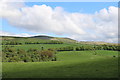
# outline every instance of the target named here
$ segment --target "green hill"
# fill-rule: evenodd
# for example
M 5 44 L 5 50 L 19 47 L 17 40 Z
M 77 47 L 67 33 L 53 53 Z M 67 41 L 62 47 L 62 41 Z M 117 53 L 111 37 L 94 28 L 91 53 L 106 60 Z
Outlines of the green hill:
M 2 40 L 13 40 L 14 39 L 16 41 L 20 41 L 21 43 L 21 39 L 23 41 L 34 41 L 32 42 L 37 41 L 60 41 L 66 43 L 76 43 L 78 41 L 68 38 L 64 38 L 60 37 L 62 38 L 58 37 L 55 37 L 43 35 L 39 35 L 39 36 L 25 37 L 20 37 L 6 36 L 2 36 Z

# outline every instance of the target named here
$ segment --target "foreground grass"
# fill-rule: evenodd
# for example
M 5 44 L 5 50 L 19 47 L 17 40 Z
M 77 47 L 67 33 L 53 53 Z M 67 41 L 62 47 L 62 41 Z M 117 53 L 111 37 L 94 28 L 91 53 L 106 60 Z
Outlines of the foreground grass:
M 57 57 L 58 61 L 42 62 L 31 62 L 25 63 L 19 62 L 3 63 L 3 78 L 117 78 L 118 76 L 118 52 L 114 51 L 97 51 L 97 55 L 93 55 L 95 54 L 91 51 L 67 51 L 63 52 L 59 52 L 57 55 Z M 114 56 L 116 57 L 113 57 Z

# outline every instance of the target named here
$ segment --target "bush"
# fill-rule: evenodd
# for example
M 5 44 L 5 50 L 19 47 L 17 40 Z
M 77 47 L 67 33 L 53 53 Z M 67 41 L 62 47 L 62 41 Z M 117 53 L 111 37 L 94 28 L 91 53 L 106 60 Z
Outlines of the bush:
M 53 56 L 54 58 L 55 51 L 51 49 L 47 49 L 49 50 L 43 50 L 40 52 L 40 56 L 43 61 L 45 61 L 48 60 L 46 61 L 52 60 Z
M 58 51 L 74 51 L 74 48 L 70 46 L 65 47 L 57 48 L 55 49 Z
M 3 50 L 2 61 L 5 62 L 22 62 L 20 61 L 27 62 L 32 62 L 47 61 L 56 61 L 55 55 L 57 52 L 56 51 L 52 49 L 44 50 L 41 51 L 36 49 L 30 49 L 26 51 L 22 49 L 13 50 L 9 48 L 5 49 L 7 50 Z

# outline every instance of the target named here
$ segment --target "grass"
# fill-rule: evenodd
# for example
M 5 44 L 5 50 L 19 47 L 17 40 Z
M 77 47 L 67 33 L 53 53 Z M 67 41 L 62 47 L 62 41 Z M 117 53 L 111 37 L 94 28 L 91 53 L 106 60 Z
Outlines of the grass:
M 7 45 L 9 47 L 15 49 L 20 49 L 27 50 L 31 48 L 34 49 L 38 49 L 39 50 L 40 49 L 41 51 L 41 47 L 44 47 L 44 49 L 52 48 L 53 49 L 64 47 L 70 46 L 74 46 L 74 47 L 78 45 L 68 44 L 28 44 L 26 45 L 14 45 L 14 47 L 11 47 L 11 45 Z M 3 47 L 4 48 L 6 45 L 4 45 Z
M 10 48 L 17 49 L 22 49 L 27 50 L 31 48 L 34 49 L 41 49 L 41 47 L 44 47 L 44 49 L 53 48 L 58 48 L 62 47 L 71 46 L 68 44 L 29 44 L 25 45 L 13 45 L 15 46 Z M 6 45 L 10 47 L 12 45 Z
M 10 62 L 4 62 L 3 65 L 3 78 L 117 78 L 118 76 L 118 56 L 117 51 L 96 51 L 97 53 L 97 55 L 93 55 L 95 54 L 91 51 L 63 51 L 65 52 L 60 52 L 56 55 L 58 60 L 58 61 L 40 62 L 30 62 L 26 63 L 18 62 L 14 62 L 8 63 Z M 114 56 L 116 57 L 113 57 Z
M 27 50 L 31 48 L 34 49 L 38 49 L 39 50 L 40 49 L 41 51 L 41 47 L 44 47 L 44 49 L 52 48 L 53 49 L 64 47 L 71 46 L 75 48 L 78 46 L 83 46 L 81 45 L 86 46 L 90 46 L 92 45 L 88 45 L 73 43 L 75 44 L 71 43 L 67 43 L 63 44 L 30 44 L 16 45 L 2 45 L 2 48 L 6 48 L 4 47 L 7 46 L 10 48 L 16 49 L 20 49 Z M 22 41 L 21 40 L 21 42 L 22 42 Z

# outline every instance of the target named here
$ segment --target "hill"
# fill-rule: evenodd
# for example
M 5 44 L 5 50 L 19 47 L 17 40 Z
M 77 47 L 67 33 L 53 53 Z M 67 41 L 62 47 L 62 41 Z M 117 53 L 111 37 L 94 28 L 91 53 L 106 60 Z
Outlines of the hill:
M 102 44 L 113 45 L 119 45 L 116 43 L 111 43 L 99 41 L 81 41 L 79 42 L 73 39 L 65 37 L 55 37 L 44 35 L 38 35 L 38 36 L 24 37 L 10 36 L 0 36 L 3 38 L 1 39 L 0 40 L 12 40 L 13 39 L 18 41 L 21 40 L 26 41 L 26 38 L 29 42 L 30 40 L 33 41 L 31 40 L 38 41 L 51 41 L 55 40 L 56 41 L 60 41 L 66 43 L 72 43 L 85 44 L 94 44 L 98 45 Z
M 33 40 L 36 41 L 34 40 L 39 41 L 51 41 L 49 40 L 53 41 L 51 40 L 59 41 L 67 43 L 76 43 L 78 41 L 68 38 L 66 38 L 62 37 L 64 38 L 60 37 L 55 37 L 43 35 L 40 35 L 36 36 L 26 37 L 22 37 L 8 36 L 1 36 L 2 38 L 2 40 L 12 40 L 13 39 L 18 41 L 19 40 L 26 40 L 26 38 L 29 42 L 29 40 Z

